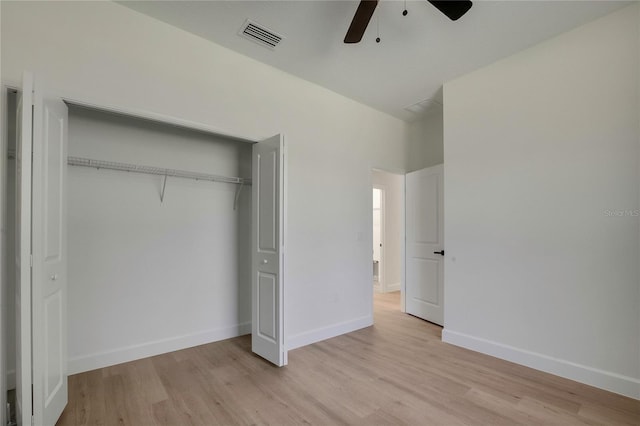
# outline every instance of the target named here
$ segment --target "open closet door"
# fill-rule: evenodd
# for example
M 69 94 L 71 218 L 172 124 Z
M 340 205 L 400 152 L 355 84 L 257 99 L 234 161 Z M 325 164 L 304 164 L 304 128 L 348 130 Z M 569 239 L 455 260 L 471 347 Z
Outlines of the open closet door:
M 20 367 L 18 373 L 20 407 L 19 420 L 22 424 L 51 425 L 55 424 L 67 403 L 67 242 L 66 215 L 66 173 L 68 113 L 66 105 L 59 99 L 46 97 L 38 81 L 34 83 L 32 75 L 25 73 L 22 98 L 21 123 L 21 134 L 18 143 L 18 192 L 19 247 L 18 270 L 20 274 L 20 293 L 16 299 L 19 303 L 18 356 Z
M 252 232 L 253 236 L 252 255 L 252 351 L 279 367 L 287 364 L 287 352 L 284 347 L 283 307 L 284 309 L 283 278 L 284 252 L 284 183 L 284 140 L 281 134 L 253 145 L 252 166 Z
M 15 302 L 16 324 L 16 416 L 18 425 L 30 425 L 32 412 L 31 382 L 31 209 L 32 130 L 33 80 L 31 75 L 26 73 L 23 77 L 22 92 L 18 94 L 16 132 L 16 222 L 15 239 L 16 243 L 15 252 L 16 275 Z

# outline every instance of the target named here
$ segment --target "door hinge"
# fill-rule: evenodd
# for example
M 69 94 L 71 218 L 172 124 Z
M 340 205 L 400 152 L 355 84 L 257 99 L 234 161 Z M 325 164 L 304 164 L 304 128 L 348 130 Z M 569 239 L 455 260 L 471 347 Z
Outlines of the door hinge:
M 33 257 L 34 256 L 30 255 L 30 267 L 33 267 Z

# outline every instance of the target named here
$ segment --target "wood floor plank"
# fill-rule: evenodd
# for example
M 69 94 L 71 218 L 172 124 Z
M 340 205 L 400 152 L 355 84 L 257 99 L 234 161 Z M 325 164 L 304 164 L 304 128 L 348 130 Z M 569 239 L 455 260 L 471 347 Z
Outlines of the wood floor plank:
M 174 406 L 171 400 L 168 399 L 166 400 L 154 403 L 151 408 L 153 415 L 152 419 L 154 424 L 161 425 L 177 425 L 181 424 L 180 419 Z
M 133 419 L 130 419 L 128 415 L 127 404 L 128 397 L 134 396 L 125 393 L 124 378 L 118 374 L 111 374 L 103 379 L 104 387 L 104 404 L 105 418 L 104 423 L 107 425 L 128 425 L 133 424 Z M 123 398 L 126 395 L 127 397 Z
M 140 425 L 144 426 L 203 425 L 444 425 L 640 425 L 640 401 L 628 398 L 441 342 L 441 327 L 399 312 L 399 293 L 376 294 L 374 298 L 375 326 L 290 351 L 288 367 L 276 368 L 251 352 L 250 336 L 244 336 L 71 376 L 69 380 L 69 403 L 58 423 L 62 426 L 75 425 Z
M 69 379 L 69 402 L 67 408 L 63 414 L 65 416 L 69 410 L 73 421 L 69 424 L 100 426 L 105 424 L 105 399 L 103 382 L 101 370 L 94 370 L 73 377 Z

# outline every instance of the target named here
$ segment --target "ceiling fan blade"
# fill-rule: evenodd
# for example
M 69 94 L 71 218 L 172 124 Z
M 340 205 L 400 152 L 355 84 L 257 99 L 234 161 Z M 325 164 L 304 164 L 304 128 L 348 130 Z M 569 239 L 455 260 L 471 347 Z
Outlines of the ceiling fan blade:
M 427 0 L 450 19 L 454 21 L 458 20 L 461 17 L 470 9 L 472 5 L 472 1 L 466 0 Z
M 344 43 L 357 43 L 361 41 L 369 22 L 377 6 L 379 0 L 362 0 L 359 4 L 346 35 L 344 39 Z

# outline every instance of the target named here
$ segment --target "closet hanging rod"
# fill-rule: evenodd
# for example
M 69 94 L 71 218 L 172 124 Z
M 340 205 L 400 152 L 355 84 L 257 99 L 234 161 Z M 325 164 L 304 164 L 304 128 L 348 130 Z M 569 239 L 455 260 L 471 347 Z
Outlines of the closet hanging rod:
M 99 160 L 69 156 L 66 161 L 69 165 L 121 171 L 155 175 L 207 181 L 236 184 L 251 185 L 251 179 L 247 178 L 233 177 L 194 172 L 140 165 Z

